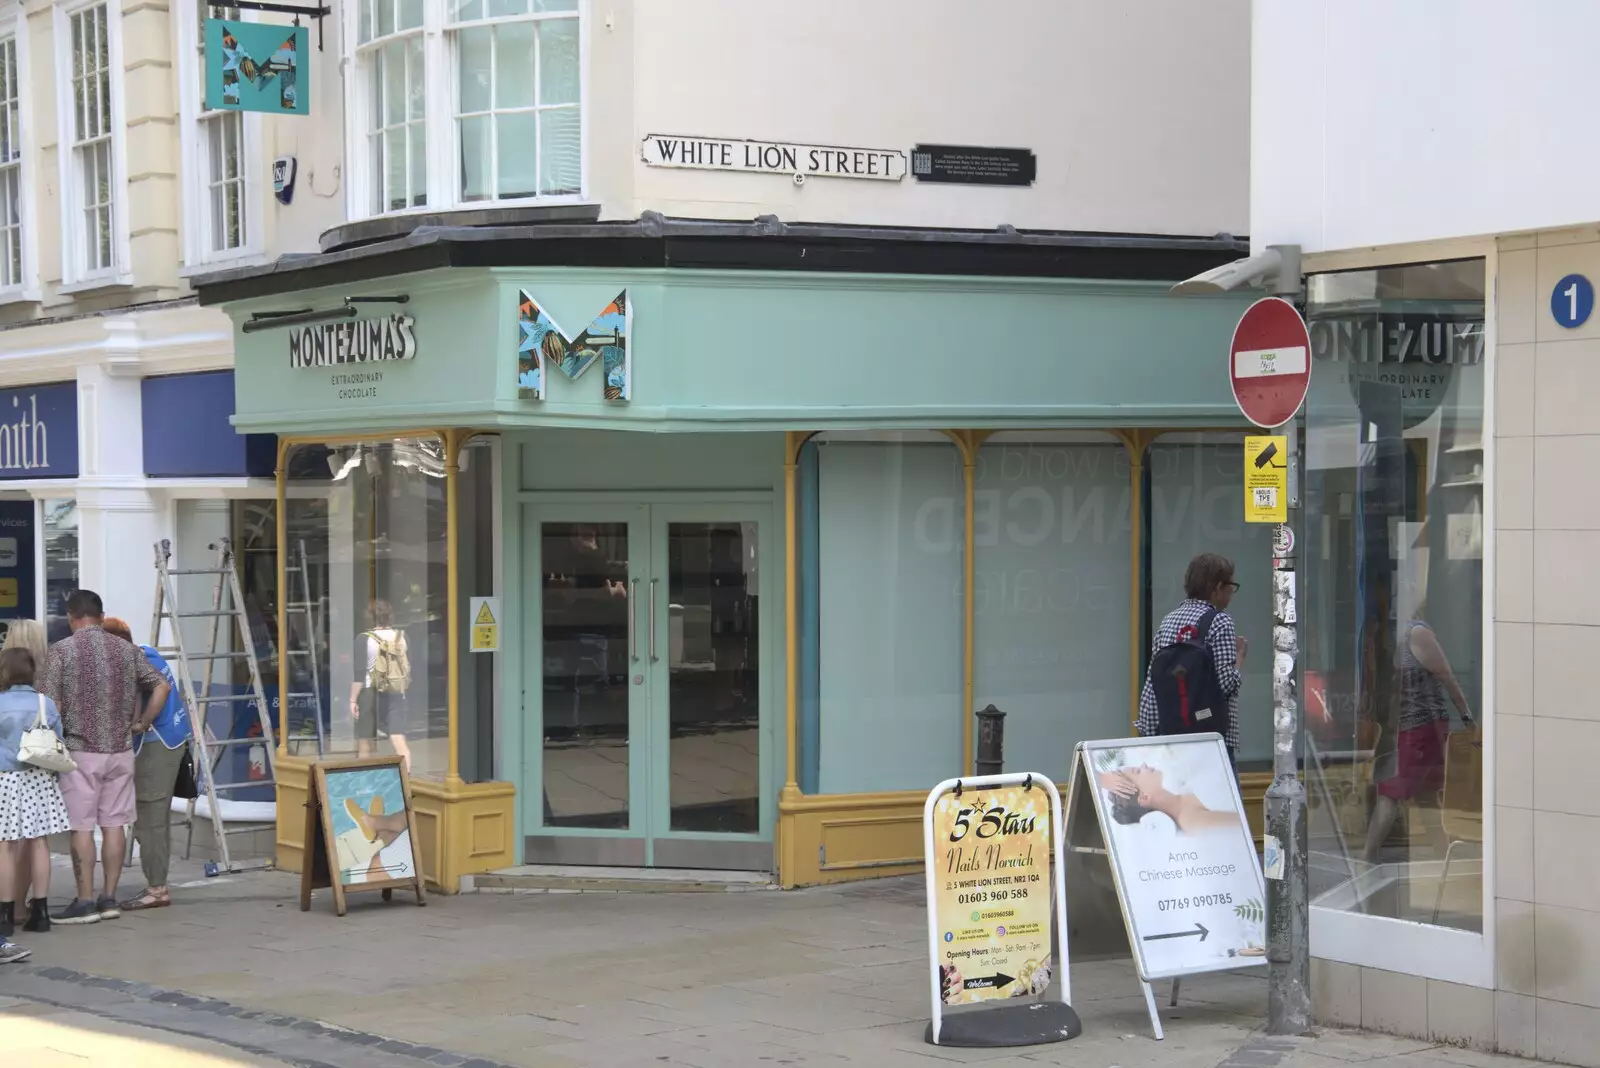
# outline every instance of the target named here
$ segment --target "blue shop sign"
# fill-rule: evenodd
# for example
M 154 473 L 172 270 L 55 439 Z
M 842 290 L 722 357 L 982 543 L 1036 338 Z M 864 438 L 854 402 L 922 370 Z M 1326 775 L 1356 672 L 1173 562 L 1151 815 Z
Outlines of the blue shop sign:
M 75 478 L 78 474 L 78 419 L 76 382 L 68 382 L 0 390 L 0 480 Z
M 273 435 L 240 435 L 230 423 L 234 410 L 234 373 L 230 370 L 145 378 L 141 385 L 144 469 L 147 477 L 170 478 L 221 477 L 274 477 L 277 441 Z

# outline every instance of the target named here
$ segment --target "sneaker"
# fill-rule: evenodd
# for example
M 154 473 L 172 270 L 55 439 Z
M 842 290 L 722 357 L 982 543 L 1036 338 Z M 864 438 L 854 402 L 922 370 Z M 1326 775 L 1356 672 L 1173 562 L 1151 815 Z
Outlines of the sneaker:
M 99 914 L 99 919 L 103 921 L 116 919 L 122 917 L 122 911 L 114 898 L 109 896 L 101 896 L 96 904 L 95 911 Z
M 101 917 L 99 912 L 94 903 L 86 900 L 75 898 L 68 907 L 53 917 L 53 923 L 57 925 L 80 925 L 98 923 Z
M 31 956 L 31 951 L 15 943 L 0 941 L 0 964 L 20 962 L 27 959 Z

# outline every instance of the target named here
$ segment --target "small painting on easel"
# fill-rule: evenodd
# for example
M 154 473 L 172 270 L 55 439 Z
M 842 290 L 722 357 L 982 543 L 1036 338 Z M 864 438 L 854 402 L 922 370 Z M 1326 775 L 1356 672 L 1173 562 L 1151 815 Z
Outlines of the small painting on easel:
M 307 855 L 302 878 L 302 910 L 308 909 L 311 890 L 329 886 L 334 892 L 336 912 L 343 916 L 347 891 L 381 889 L 387 901 L 396 887 L 414 889 L 420 904 L 425 904 L 415 849 L 415 827 L 409 803 L 409 783 L 400 757 L 392 756 L 352 760 L 320 762 L 313 767 L 312 795 L 307 804 Z

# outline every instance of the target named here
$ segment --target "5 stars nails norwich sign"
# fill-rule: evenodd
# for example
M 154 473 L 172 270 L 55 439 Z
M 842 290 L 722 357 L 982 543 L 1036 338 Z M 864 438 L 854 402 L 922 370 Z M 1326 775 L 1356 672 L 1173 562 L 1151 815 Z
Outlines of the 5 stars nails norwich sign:
M 275 114 L 309 115 L 309 72 L 301 62 L 308 49 L 307 28 L 208 18 L 205 24 L 205 104 L 209 109 L 254 111 Z

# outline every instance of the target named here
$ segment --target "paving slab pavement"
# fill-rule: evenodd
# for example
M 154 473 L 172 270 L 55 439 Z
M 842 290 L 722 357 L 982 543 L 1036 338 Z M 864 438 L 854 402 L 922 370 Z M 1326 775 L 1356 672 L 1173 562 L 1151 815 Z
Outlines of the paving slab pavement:
M 349 915 L 335 918 L 327 892 L 319 893 L 309 914 L 298 911 L 298 876 L 266 872 L 179 883 L 176 906 L 32 938 L 33 961 L 0 969 L 0 998 L 84 1012 L 122 1024 L 155 1023 L 174 1035 L 220 1043 L 295 1065 L 349 1068 L 415 1068 L 420 1064 L 489 1068 L 810 1066 L 859 1064 L 885 1068 L 980 1064 L 996 1068 L 1079 1065 L 1097 1068 L 1334 1068 L 1357 1061 L 1404 1062 L 1406 1068 L 1497 1068 L 1517 1060 L 1382 1036 L 1340 1031 L 1287 1042 L 1264 1039 L 1265 969 L 1188 978 L 1177 1009 L 1162 1007 L 1168 1038 L 1154 1042 L 1133 968 L 1127 960 L 1074 962 L 1070 979 L 1085 1033 L 1072 1043 L 1019 1050 L 967 1050 L 927 1046 L 926 934 L 919 881 L 892 880 L 786 893 L 487 894 L 429 898 L 427 907 L 352 894 Z

